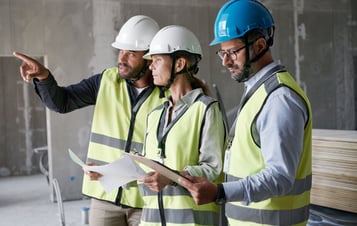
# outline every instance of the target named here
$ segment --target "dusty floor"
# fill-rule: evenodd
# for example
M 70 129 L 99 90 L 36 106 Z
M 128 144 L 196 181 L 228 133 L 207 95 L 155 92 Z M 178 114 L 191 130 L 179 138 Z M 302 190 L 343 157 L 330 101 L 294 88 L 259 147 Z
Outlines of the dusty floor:
M 90 201 L 87 199 L 75 201 L 69 201 L 63 202 L 63 207 L 64 219 L 61 215 L 59 210 L 58 203 L 50 202 L 49 187 L 45 178 L 41 173 L 37 175 L 0 178 L 0 212 L 1 226 L 75 226 L 84 225 L 81 221 L 81 208 L 89 206 Z

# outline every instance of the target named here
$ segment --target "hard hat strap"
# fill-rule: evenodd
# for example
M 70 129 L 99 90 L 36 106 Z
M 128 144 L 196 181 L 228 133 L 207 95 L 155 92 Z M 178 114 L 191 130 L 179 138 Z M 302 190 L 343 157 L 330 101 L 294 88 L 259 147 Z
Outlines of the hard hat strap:
M 172 59 L 172 65 L 171 69 L 170 78 L 168 82 L 165 86 L 159 86 L 160 90 L 160 98 L 163 98 L 164 96 L 165 91 L 168 90 L 174 81 L 177 75 L 193 72 L 193 74 L 197 74 L 199 70 L 198 64 L 197 63 L 186 69 L 187 68 L 185 68 L 178 72 L 175 72 L 175 66 L 177 58 L 177 56 L 175 55 L 171 55 Z
M 250 59 L 249 48 L 249 46 L 255 42 L 250 42 L 249 44 L 247 36 L 245 36 L 244 39 L 245 43 L 248 43 L 247 45 L 246 46 L 246 61 L 243 67 L 242 77 L 241 78 L 238 82 L 243 82 L 248 81 L 251 75 L 251 63 L 253 63 L 259 60 L 269 49 L 272 43 L 271 42 L 273 41 L 268 40 L 267 44 L 268 44 L 266 48 L 252 59 Z M 268 38 L 272 40 L 272 37 Z
M 244 82 L 248 80 L 250 76 L 251 61 L 250 61 L 249 47 L 251 43 L 248 42 L 248 38 L 246 35 L 244 38 L 244 43 L 247 43 L 245 49 L 246 49 L 245 54 L 246 52 L 245 56 L 246 60 L 244 66 L 243 65 L 243 70 L 242 74 L 241 79 L 238 80 L 238 82 Z
M 267 46 L 262 52 L 257 55 L 252 59 L 251 58 L 250 63 L 256 62 L 258 60 L 269 50 L 269 46 Z
M 172 65 L 171 69 L 170 78 L 168 82 L 165 86 L 159 86 L 160 90 L 160 96 L 158 97 L 163 98 L 165 95 L 165 91 L 169 89 L 175 78 L 175 68 L 176 58 L 173 54 L 171 57 L 172 57 Z
M 144 65 L 141 70 L 138 74 L 134 79 L 127 79 L 127 81 L 130 85 L 134 85 L 136 81 L 140 80 L 145 74 L 149 66 L 147 65 L 147 61 L 148 60 L 144 59 Z
M 179 73 L 175 73 L 176 55 L 175 57 L 175 55 L 171 55 L 172 61 L 172 65 L 171 69 L 170 78 L 167 84 L 164 86 L 166 90 L 168 90 L 176 77 L 176 75 Z

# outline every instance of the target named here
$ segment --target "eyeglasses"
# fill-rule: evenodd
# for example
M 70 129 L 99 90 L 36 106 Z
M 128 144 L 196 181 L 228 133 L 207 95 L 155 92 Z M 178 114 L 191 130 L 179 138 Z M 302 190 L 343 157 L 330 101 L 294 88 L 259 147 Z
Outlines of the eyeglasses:
M 226 54 L 231 60 L 236 60 L 237 58 L 237 54 L 248 45 L 245 45 L 237 49 L 232 50 L 232 49 L 226 51 L 224 50 L 219 50 L 215 53 L 223 60 Z

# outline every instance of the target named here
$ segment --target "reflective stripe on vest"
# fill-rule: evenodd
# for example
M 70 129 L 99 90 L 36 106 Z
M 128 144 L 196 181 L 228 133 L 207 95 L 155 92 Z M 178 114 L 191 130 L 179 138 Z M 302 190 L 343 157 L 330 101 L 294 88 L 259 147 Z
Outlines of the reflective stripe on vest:
M 274 210 L 254 209 L 246 208 L 228 203 L 226 205 L 226 215 L 229 219 L 230 225 L 238 225 L 236 226 L 245 225 L 252 225 L 252 222 L 258 225 L 282 225 L 280 226 L 289 225 L 306 225 L 305 221 L 301 222 L 301 218 L 295 218 L 295 216 L 304 216 L 309 215 L 309 209 L 304 206 L 300 208 L 289 210 Z
M 211 226 L 219 225 L 217 220 L 219 217 L 218 213 L 212 214 L 212 211 L 197 211 L 193 209 L 182 209 L 178 210 L 172 209 L 165 209 L 164 213 L 165 213 L 167 224 L 166 222 L 166 226 L 175 225 L 193 225 L 192 222 L 196 222 L 195 226 L 196 225 L 213 225 Z M 142 221 L 140 225 L 152 225 L 151 222 L 160 222 L 160 214 L 158 209 L 149 209 L 145 208 L 142 213 L 144 217 L 142 217 Z M 162 223 L 153 223 L 158 226 Z M 217 222 L 217 223 L 212 224 L 212 222 Z
M 171 224 L 181 225 L 184 224 L 188 226 L 191 225 L 218 225 L 219 219 L 219 207 L 213 203 L 202 205 L 196 205 L 190 194 L 187 190 L 180 186 L 166 186 L 162 191 L 163 195 L 164 211 L 167 226 Z M 161 221 L 160 212 L 158 204 L 158 193 L 152 191 L 142 184 L 139 184 L 139 187 L 142 192 L 145 201 L 145 205 L 142 214 L 142 219 L 141 226 L 148 225 L 161 225 Z
M 255 122 L 270 93 L 281 86 L 285 86 L 296 92 L 304 101 L 308 110 L 308 121 L 305 126 L 303 149 L 298 167 L 295 181 L 292 189 L 287 195 L 275 197 L 259 202 L 253 202 L 248 205 L 240 202 L 231 202 L 226 204 L 226 214 L 231 225 L 246 225 L 253 223 L 259 225 L 293 225 L 306 223 L 308 216 L 308 208 L 310 201 L 311 177 L 311 141 L 312 117 L 310 104 L 305 94 L 293 79 L 287 72 L 276 73 L 259 87 L 249 99 L 241 110 L 237 120 L 235 131 L 235 135 L 232 143 L 230 161 L 227 178 L 227 181 L 235 181 L 257 173 L 266 167 L 261 153 L 259 136 L 254 128 Z
M 94 111 L 91 134 L 87 157 L 88 161 L 92 161 L 101 164 L 112 162 L 122 156 L 128 142 L 131 142 L 130 151 L 142 152 L 144 132 L 147 114 L 154 108 L 163 102 L 159 97 L 159 89 L 150 87 L 141 93 L 146 100 L 139 106 L 134 106 L 137 108 L 136 117 L 133 119 L 133 113 L 126 81 L 118 76 L 118 68 L 110 68 L 103 72 L 100 86 Z M 100 200 L 104 200 L 127 206 L 141 208 L 144 204 L 137 186 L 136 182 L 130 183 L 119 193 L 119 188 L 107 194 L 98 181 L 90 181 L 87 176 L 84 176 L 82 190 L 83 194 Z M 129 130 L 133 126 L 133 133 L 130 141 L 128 140 Z M 149 96 L 146 92 L 152 92 Z
M 218 103 L 207 97 L 201 97 L 198 101 L 194 102 L 171 128 L 166 137 L 166 141 L 164 146 L 165 150 L 165 155 L 164 164 L 172 169 L 182 171 L 186 165 L 197 165 L 199 158 L 199 149 L 201 132 L 207 107 L 213 103 Z M 219 206 L 213 203 L 202 205 L 196 205 L 190 194 L 182 186 L 166 186 L 162 191 L 164 213 L 167 226 L 175 224 L 176 225 L 218 225 L 219 219 Z M 159 146 L 157 134 L 158 134 L 160 119 L 164 111 L 162 107 L 156 109 L 149 114 L 144 151 L 145 156 L 158 161 L 161 155 L 157 151 Z M 151 225 L 161 225 L 160 211 L 158 201 L 158 193 L 152 191 L 144 185 L 139 184 L 140 191 L 142 192 L 145 205 L 143 210 L 141 226 Z M 188 125 L 191 129 L 186 129 Z
M 101 134 L 93 133 L 91 135 L 91 142 L 98 143 L 111 147 L 116 148 L 123 150 L 125 149 L 126 141 L 126 140 L 114 138 L 115 137 L 109 137 Z M 139 152 L 143 149 L 143 143 L 133 142 L 131 144 L 131 150 Z

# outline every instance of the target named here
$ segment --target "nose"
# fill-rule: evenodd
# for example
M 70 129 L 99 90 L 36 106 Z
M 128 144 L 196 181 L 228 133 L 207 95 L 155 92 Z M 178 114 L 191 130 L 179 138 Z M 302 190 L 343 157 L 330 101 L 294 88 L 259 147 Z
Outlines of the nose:
M 151 70 L 153 70 L 153 63 L 150 63 L 149 68 Z
M 232 64 L 232 59 L 227 55 L 229 54 L 224 54 L 224 56 L 222 60 L 222 64 L 223 66 L 227 66 Z

